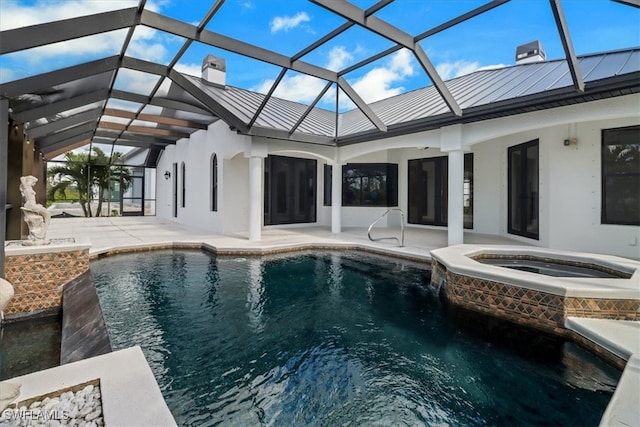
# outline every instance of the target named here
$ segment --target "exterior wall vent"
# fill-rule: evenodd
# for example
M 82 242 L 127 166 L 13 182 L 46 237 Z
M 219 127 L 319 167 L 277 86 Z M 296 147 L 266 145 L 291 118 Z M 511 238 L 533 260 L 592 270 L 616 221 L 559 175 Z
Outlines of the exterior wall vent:
M 521 64 L 544 61 L 546 57 L 544 50 L 541 43 L 537 40 L 532 42 L 521 45 L 516 48 L 516 54 L 515 56 L 516 64 Z
M 208 82 L 212 83 L 212 84 L 224 87 L 226 83 L 226 61 L 222 58 L 216 57 L 212 55 L 207 55 L 204 59 L 202 65 L 202 78 Z

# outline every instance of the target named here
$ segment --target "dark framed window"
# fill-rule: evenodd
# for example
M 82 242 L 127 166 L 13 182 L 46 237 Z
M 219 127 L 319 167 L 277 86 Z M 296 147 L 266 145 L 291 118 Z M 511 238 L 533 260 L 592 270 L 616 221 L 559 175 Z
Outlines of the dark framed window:
M 606 224 L 631 225 L 640 225 L 640 125 L 628 127 L 602 130 L 602 158 L 601 179 L 602 190 L 601 223 Z
M 398 164 L 378 163 L 355 163 L 342 166 L 342 206 L 398 206 Z M 324 183 L 323 202 L 324 206 L 332 206 L 332 165 L 324 164 Z
M 344 165 L 342 171 L 343 180 L 342 201 L 342 206 L 380 206 L 389 207 L 398 205 L 398 165 L 389 163 L 356 163 Z
M 316 222 L 316 214 L 317 160 L 278 156 L 269 156 L 265 159 L 264 176 L 264 225 L 303 223 Z
M 218 211 L 218 168 L 217 155 L 213 154 L 212 158 L 211 167 L 211 211 Z
M 447 226 L 448 222 L 448 156 L 408 160 L 408 222 L 415 224 Z M 463 190 L 464 216 L 464 228 L 473 228 L 473 154 L 469 153 L 464 155 L 464 186 Z
M 186 169 L 185 164 L 183 161 L 181 164 L 181 207 L 184 208 L 186 204 L 185 195 L 186 197 L 186 179 L 185 181 L 186 175 Z
M 535 239 L 539 239 L 539 143 L 537 139 L 526 143 L 514 146 L 508 148 L 508 233 Z
M 178 163 L 172 163 L 172 175 L 173 179 L 172 186 L 172 204 L 173 210 L 172 208 L 173 217 L 178 217 Z
M 324 180 L 323 203 L 324 206 L 332 206 L 332 165 L 324 164 Z

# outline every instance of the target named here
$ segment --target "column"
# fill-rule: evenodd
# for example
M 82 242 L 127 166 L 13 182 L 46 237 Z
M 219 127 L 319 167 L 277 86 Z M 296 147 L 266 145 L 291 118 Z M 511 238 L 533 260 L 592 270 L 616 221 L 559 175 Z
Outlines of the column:
M 464 180 L 464 153 L 461 149 L 448 152 L 448 246 L 463 244 L 464 222 L 464 198 L 463 194 Z
M 463 125 L 453 125 L 441 129 L 441 150 L 448 153 L 448 246 L 458 245 L 463 243 L 464 229 L 464 155 L 462 140 L 463 132 Z
M 343 163 L 335 162 L 332 165 L 332 176 L 331 201 L 332 205 L 331 210 L 331 230 L 333 234 L 337 234 L 341 233 L 341 221 L 342 199 L 342 169 Z
M 263 217 L 262 190 L 263 163 L 263 157 L 257 156 L 251 156 L 249 159 L 249 240 L 254 241 L 260 241 L 261 237 L 262 221 Z

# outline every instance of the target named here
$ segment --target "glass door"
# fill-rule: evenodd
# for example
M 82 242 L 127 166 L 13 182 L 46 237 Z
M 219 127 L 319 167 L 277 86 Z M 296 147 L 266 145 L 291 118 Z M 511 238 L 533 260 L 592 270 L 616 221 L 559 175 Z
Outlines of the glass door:
M 264 224 L 269 225 L 316 222 L 316 160 L 277 156 L 269 156 L 265 159 Z
M 508 233 L 535 239 L 539 239 L 539 144 L 537 139 L 526 143 L 511 147 L 508 150 Z

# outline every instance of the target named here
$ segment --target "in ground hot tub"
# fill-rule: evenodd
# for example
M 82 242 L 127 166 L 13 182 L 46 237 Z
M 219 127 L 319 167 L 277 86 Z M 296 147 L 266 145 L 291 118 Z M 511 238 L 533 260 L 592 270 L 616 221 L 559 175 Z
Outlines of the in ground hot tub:
M 480 312 L 562 335 L 566 335 L 565 322 L 567 317 L 582 317 L 624 320 L 640 320 L 640 262 L 613 256 L 555 250 L 533 247 L 503 246 L 458 245 L 432 251 L 432 277 L 431 286 L 443 293 L 450 302 L 468 309 Z

